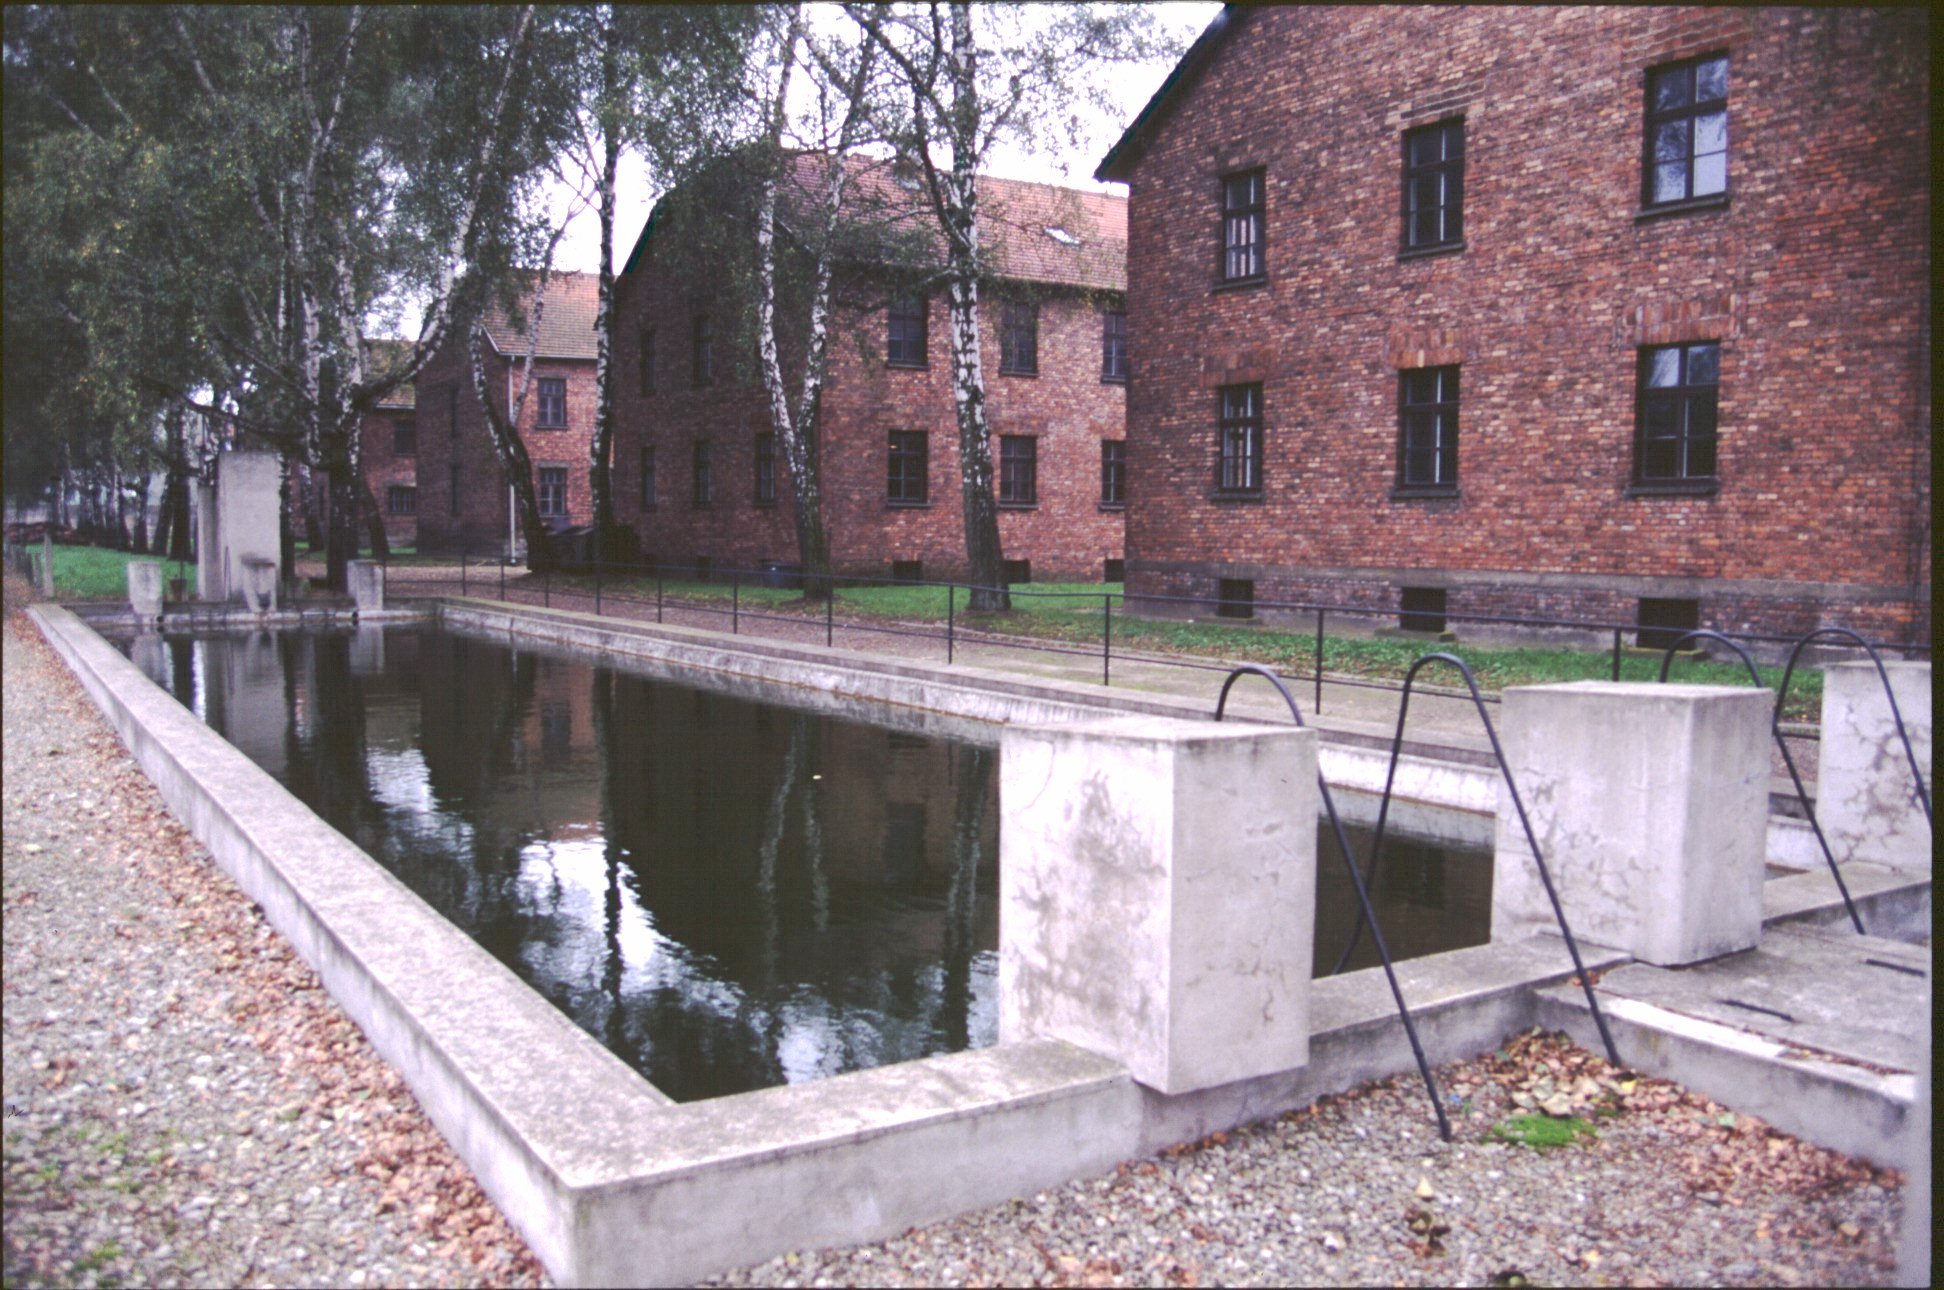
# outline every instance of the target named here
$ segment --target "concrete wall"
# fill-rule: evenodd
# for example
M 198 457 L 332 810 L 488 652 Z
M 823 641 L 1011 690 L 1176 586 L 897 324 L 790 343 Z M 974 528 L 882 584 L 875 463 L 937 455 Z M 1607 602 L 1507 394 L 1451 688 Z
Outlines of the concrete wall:
M 1832 665 L 1825 670 L 1816 817 L 1838 863 L 1858 859 L 1929 874 L 1933 863 L 1934 833 L 1917 794 L 1909 756 L 1914 753 L 1926 793 L 1932 788 L 1932 692 L 1930 663 L 1887 661 L 1884 665 L 1911 748 L 1907 754 L 1876 666 L 1868 661 Z

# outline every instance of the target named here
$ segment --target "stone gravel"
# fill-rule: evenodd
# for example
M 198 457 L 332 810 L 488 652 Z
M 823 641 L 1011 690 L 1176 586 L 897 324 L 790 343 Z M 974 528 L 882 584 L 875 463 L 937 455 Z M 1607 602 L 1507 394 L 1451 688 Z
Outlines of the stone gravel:
M 5 1280 L 7 1285 L 214 1284 L 239 1285 L 539 1284 L 546 1276 L 382 1061 L 263 918 L 174 819 L 18 607 L 26 592 L 9 577 L 5 628 L 4 877 Z M 1811 1147 L 1663 1081 L 1630 1078 L 1556 1037 L 1524 1035 L 1483 1057 L 1441 1069 L 1456 1138 L 1441 1143 L 1415 1076 L 1382 1081 L 1269 1121 L 1121 1165 L 1119 1170 L 857 1248 L 791 1254 L 717 1278 L 718 1285 L 997 1284 L 1883 1284 L 1893 1275 L 1901 1180 L 1897 1172 Z M 1550 1150 L 1499 1140 L 1493 1129 L 1540 1104 L 1571 1109 L 1593 1132 Z

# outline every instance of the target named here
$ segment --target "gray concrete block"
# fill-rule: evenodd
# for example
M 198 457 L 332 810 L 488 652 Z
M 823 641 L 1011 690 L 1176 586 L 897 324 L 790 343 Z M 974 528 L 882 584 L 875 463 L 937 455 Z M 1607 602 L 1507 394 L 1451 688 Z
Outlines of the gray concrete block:
M 1590 681 L 1507 689 L 1504 696 L 1503 743 L 1506 759 L 1573 934 L 1660 964 L 1692 962 L 1751 947 L 1760 933 L 1767 843 L 1769 701 L 1766 692 L 1750 688 Z M 1499 804 L 1491 935 L 1502 940 L 1553 925 L 1555 918 L 1510 794 Z
M 1300 1067 L 1307 1061 L 1309 981 L 1315 922 L 1316 734 L 1309 730 L 1132 717 L 1052 726 L 1007 727 L 1001 741 L 1000 1032 L 1003 1042 L 1048 1035 L 1118 1059 L 1147 1087 L 1173 1094 Z
M 1816 814 L 1838 863 L 1861 860 L 1928 874 L 1933 864 L 1934 835 L 1918 798 L 1910 764 L 1876 666 L 1868 661 L 1830 665 L 1825 671 Z M 1884 667 L 1928 792 L 1932 782 L 1932 688 L 1930 663 L 1886 661 Z

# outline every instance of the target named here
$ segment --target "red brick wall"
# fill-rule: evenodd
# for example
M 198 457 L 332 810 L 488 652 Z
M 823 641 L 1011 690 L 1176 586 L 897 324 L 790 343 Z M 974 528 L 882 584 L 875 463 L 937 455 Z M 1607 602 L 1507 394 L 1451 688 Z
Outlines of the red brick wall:
M 1370 8 L 1253 10 L 1159 130 L 1133 173 L 1130 203 L 1129 590 L 1213 597 L 1218 577 L 1255 577 L 1257 598 L 1300 595 L 1394 606 L 1402 585 L 1447 586 L 1452 610 L 1631 618 L 1637 597 L 1699 597 L 1704 627 L 1793 631 L 1831 620 L 1929 637 L 1929 25 L 1922 9 Z M 1728 203 L 1711 209 L 1641 216 L 1642 116 L 1647 67 L 1721 49 L 1730 54 Z M 1711 496 L 1631 496 L 1637 347 L 1682 340 L 1720 341 L 1718 492 Z M 1461 113 L 1465 119 L 1465 250 L 1400 260 L 1401 132 Z M 1394 501 L 1399 368 L 1461 363 L 1459 497 Z M 1258 380 L 1263 384 L 1266 449 L 1261 503 L 1213 502 L 1217 385 Z M 1258 165 L 1267 168 L 1267 285 L 1214 291 L 1221 175 Z
M 615 478 L 618 516 L 639 532 L 643 551 L 671 564 L 706 555 L 718 566 L 756 567 L 761 560 L 797 561 L 789 478 L 778 450 L 776 506 L 753 502 L 755 436 L 770 429 L 765 400 L 753 370 L 718 323 L 716 383 L 700 390 L 691 382 L 691 305 L 681 283 L 667 281 L 651 257 L 617 289 Z M 819 414 L 826 515 L 833 563 L 840 572 L 885 575 L 892 561 L 921 560 L 927 578 L 963 578 L 966 566 L 945 301 L 936 295 L 930 302 L 927 368 L 891 368 L 884 363 L 885 311 L 839 312 L 832 319 L 829 378 Z M 1075 293 L 1040 300 L 1037 377 L 1000 375 L 997 308 L 982 303 L 982 341 L 997 480 L 998 435 L 1038 436 L 1038 506 L 1002 510 L 1000 525 L 1005 558 L 1030 561 L 1033 580 L 1100 580 L 1105 560 L 1122 555 L 1123 514 L 1100 506 L 1100 440 L 1123 435 L 1125 385 L 1101 381 L 1101 323 L 1096 303 Z M 920 508 L 887 502 L 888 435 L 893 430 L 928 432 L 928 503 Z M 691 503 L 692 444 L 700 436 L 710 438 L 715 500 L 706 508 Z M 656 333 L 656 393 L 640 394 L 638 362 L 641 329 Z M 641 447 L 656 446 L 657 505 L 641 507 Z
M 509 522 L 507 481 L 494 453 L 484 412 L 474 394 L 463 345 L 455 340 L 439 351 L 417 382 L 419 546 L 427 550 L 450 550 L 462 545 L 482 553 L 505 548 Z M 590 456 L 596 393 L 593 361 L 535 358 L 532 384 L 518 425 L 534 470 L 536 490 L 542 466 L 565 466 L 568 471 L 568 516 L 557 525 L 591 524 Z M 538 382 L 542 377 L 566 379 L 566 429 L 538 428 Z M 516 393 L 522 363 L 489 356 L 489 392 L 503 416 L 510 403 L 509 370 Z M 458 512 L 452 506 L 449 465 L 456 460 L 461 468 Z
M 391 514 L 387 495 L 392 486 L 417 487 L 417 464 L 415 456 L 398 456 L 395 452 L 397 425 L 415 423 L 414 408 L 380 408 L 366 414 L 362 422 L 360 450 L 364 474 L 383 520 L 388 541 L 396 544 L 413 543 L 417 537 L 416 516 Z

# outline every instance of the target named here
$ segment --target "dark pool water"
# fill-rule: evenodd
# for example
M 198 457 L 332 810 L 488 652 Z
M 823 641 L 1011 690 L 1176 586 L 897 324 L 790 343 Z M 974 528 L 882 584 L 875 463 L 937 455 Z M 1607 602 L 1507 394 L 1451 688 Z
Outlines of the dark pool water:
M 347 631 L 155 638 L 119 642 L 148 674 L 671 1098 L 693 1100 L 986 1045 L 996 1041 L 997 754 L 993 749 L 767 705 L 594 664 L 581 658 L 417 625 Z M 1401 957 L 1483 943 L 1489 927 L 1489 857 L 1409 840 L 1388 840 L 1374 894 L 1393 953 Z M 1319 835 L 1317 971 L 1334 965 L 1354 919 L 1355 900 L 1332 841 Z M 1351 968 L 1377 962 L 1367 934 Z M 1369 834 L 1351 831 L 1361 863 Z

